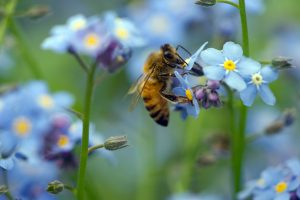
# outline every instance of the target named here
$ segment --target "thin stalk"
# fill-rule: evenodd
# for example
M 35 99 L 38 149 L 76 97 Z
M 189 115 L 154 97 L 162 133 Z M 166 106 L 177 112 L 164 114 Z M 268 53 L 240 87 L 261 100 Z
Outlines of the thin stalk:
M 4 183 L 7 188 L 7 192 L 5 193 L 5 197 L 6 196 L 8 200 L 14 200 L 13 196 L 12 195 L 9 190 L 9 186 L 7 172 L 6 170 L 2 170 L 3 178 Z
M 80 65 L 83 70 L 87 73 L 88 73 L 88 66 L 76 52 L 70 52 L 75 58 Z
M 97 64 L 94 64 L 89 70 L 87 75 L 86 92 L 85 97 L 84 110 L 83 114 L 84 114 L 83 122 L 82 141 L 81 146 L 80 163 L 78 176 L 77 183 L 77 199 L 80 200 L 84 200 L 84 191 L 86 168 L 87 164 L 88 152 L 89 134 L 90 114 L 92 98 L 93 93 L 94 81 L 95 73 Z
M 10 19 L 9 22 L 10 27 L 9 27 L 17 42 L 20 48 L 21 54 L 24 60 L 26 61 L 29 68 L 33 75 L 36 79 L 40 79 L 42 78 L 42 74 L 40 70 L 39 69 L 38 64 L 29 48 L 27 43 L 23 36 L 22 32 L 19 27 L 17 23 L 13 20 L 15 19 Z
M 94 146 L 93 146 L 89 148 L 88 149 L 88 154 L 89 154 L 96 150 L 104 147 L 104 144 L 99 144 Z
M 233 199 L 237 199 L 237 195 L 240 190 L 241 190 L 242 182 L 242 176 L 243 160 L 245 144 L 245 132 L 247 117 L 247 109 L 245 106 L 241 105 L 239 112 L 238 130 L 233 129 L 232 140 L 232 162 L 233 184 L 234 185 L 233 192 Z M 248 57 L 250 55 L 249 44 L 248 29 L 247 22 L 246 9 L 245 0 L 239 0 L 239 7 L 241 23 L 242 33 L 243 49 L 244 55 Z
M 232 6 L 237 8 L 238 9 L 239 9 L 239 5 L 231 1 L 227 0 L 217 0 L 217 3 L 224 3 Z
M 2 45 L 7 28 L 7 27 L 9 23 L 9 21 L 13 14 L 14 14 L 15 8 L 17 5 L 18 0 L 12 0 L 10 1 L 6 4 L 4 12 L 5 16 L 3 18 L 0 23 L 0 45 Z

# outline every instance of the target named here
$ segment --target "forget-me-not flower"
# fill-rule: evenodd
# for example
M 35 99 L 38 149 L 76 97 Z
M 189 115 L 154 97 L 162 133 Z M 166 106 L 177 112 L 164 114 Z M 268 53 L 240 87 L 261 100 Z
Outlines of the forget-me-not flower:
M 253 72 L 257 72 L 258 66 L 252 64 L 256 62 L 251 59 L 243 58 L 243 51 L 240 45 L 236 44 L 232 42 L 226 42 L 223 47 L 222 51 L 213 48 L 209 48 L 201 52 L 201 58 L 204 62 L 204 66 L 203 71 L 207 78 L 211 80 L 216 80 L 218 81 L 223 80 L 227 85 L 236 90 L 241 91 L 246 88 L 246 84 L 243 78 L 243 76 Z
M 176 71 L 175 70 L 175 75 L 179 81 L 180 82 L 180 86 L 173 88 L 173 90 L 172 90 L 174 94 L 180 97 L 185 97 L 188 101 L 182 104 L 186 109 L 188 114 L 197 117 L 198 115 L 200 110 L 199 105 L 197 101 L 196 97 L 191 87 L 190 86 L 186 76 L 184 77 L 183 77 Z
M 247 83 L 247 88 L 244 90 L 240 92 L 240 95 L 241 99 L 246 106 L 251 106 L 257 94 L 259 94 L 261 98 L 266 104 L 270 105 L 274 105 L 276 101 L 275 97 L 268 86 L 268 84 L 274 81 L 278 78 L 278 71 L 274 69 L 273 69 L 269 66 L 261 68 L 261 65 L 257 62 L 254 63 L 250 66 L 248 67 L 252 67 L 256 69 L 256 71 L 252 71 L 252 73 L 245 75 L 245 79 Z

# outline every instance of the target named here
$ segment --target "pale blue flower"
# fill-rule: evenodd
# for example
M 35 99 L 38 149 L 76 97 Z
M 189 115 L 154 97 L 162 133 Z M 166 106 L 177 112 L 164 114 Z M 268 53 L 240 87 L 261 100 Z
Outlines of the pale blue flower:
M 140 32 L 136 26 L 129 20 L 125 18 L 121 18 L 116 16 L 116 14 L 112 12 L 109 12 L 104 15 L 104 22 L 113 36 L 114 37 L 122 44 L 128 47 L 140 47 L 145 45 L 146 43 L 145 39 L 142 36 Z
M 236 44 L 232 42 L 226 42 L 223 47 L 222 51 L 215 49 L 211 48 L 204 50 L 201 54 L 201 58 L 204 63 L 204 68 L 203 70 L 206 77 L 211 80 L 218 80 L 218 81 L 222 80 L 229 86 L 234 89 L 238 91 L 243 91 L 246 87 L 246 83 L 242 77 L 250 73 L 250 74 L 257 71 L 260 66 L 257 62 L 251 59 L 243 57 L 243 51 L 240 45 Z
M 200 110 L 199 105 L 197 101 L 196 97 L 192 89 L 191 88 L 186 76 L 184 77 L 183 77 L 176 71 L 175 70 L 175 75 L 179 81 L 181 86 L 173 88 L 173 90 L 172 90 L 174 94 L 181 97 L 185 97 L 187 100 L 187 102 L 180 105 L 185 106 L 186 109 L 188 114 L 193 116 L 196 117 L 198 116 Z
M 186 60 L 187 64 L 189 65 L 185 67 L 185 70 L 189 70 L 188 71 L 192 69 L 193 68 L 195 63 L 198 59 L 201 53 L 205 47 L 208 43 L 209 42 L 205 42 L 191 57 Z
M 247 88 L 244 90 L 240 92 L 240 97 L 243 102 L 245 106 L 250 106 L 252 105 L 257 94 L 259 94 L 259 95 L 264 102 L 269 105 L 274 105 L 276 101 L 275 97 L 271 91 L 268 85 L 270 83 L 274 81 L 278 78 L 278 71 L 270 67 L 271 66 L 261 68 L 261 65 L 258 63 L 255 64 L 259 67 L 256 70 L 249 74 L 244 74 L 245 79 L 247 83 Z M 249 65 L 248 68 L 252 67 L 254 65 Z
M 251 196 L 256 200 L 289 200 L 293 198 L 298 199 L 299 195 L 298 193 L 300 185 L 300 164 L 299 160 L 295 159 L 289 160 L 283 165 L 268 168 L 262 172 L 261 176 L 259 179 L 248 182 L 245 190 L 239 193 L 239 199 L 247 199 Z

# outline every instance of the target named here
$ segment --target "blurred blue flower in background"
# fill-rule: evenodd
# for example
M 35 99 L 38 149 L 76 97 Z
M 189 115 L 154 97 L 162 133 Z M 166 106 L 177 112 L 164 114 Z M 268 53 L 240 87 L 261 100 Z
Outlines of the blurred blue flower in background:
M 264 102 L 269 105 L 274 105 L 276 101 L 276 100 L 273 94 L 268 86 L 268 84 L 274 81 L 278 78 L 278 71 L 275 69 L 273 69 L 269 66 L 261 68 L 259 63 L 258 62 L 248 66 L 251 67 L 255 65 L 257 66 L 257 71 L 252 73 L 245 76 L 245 79 L 247 83 L 247 88 L 244 90 L 240 92 L 240 96 L 245 106 L 251 106 L 257 94 L 258 93 Z
M 246 199 L 252 196 L 255 199 L 267 199 L 284 200 L 297 199 L 300 197 L 298 192 L 300 184 L 299 174 L 300 168 L 300 161 L 296 159 L 292 159 L 287 161 L 282 165 L 276 167 L 272 167 L 268 168 L 261 173 L 261 177 L 259 179 L 248 182 L 244 191 L 240 192 L 239 199 Z

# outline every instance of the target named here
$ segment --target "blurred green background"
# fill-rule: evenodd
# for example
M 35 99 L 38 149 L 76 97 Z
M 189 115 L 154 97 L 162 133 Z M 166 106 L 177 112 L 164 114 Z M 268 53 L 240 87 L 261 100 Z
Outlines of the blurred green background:
M 95 91 L 92 108 L 92 121 L 105 138 L 114 135 L 128 135 L 130 146 L 114 153 L 118 164 L 114 165 L 99 157 L 92 157 L 89 161 L 88 165 L 86 186 L 89 199 L 115 200 L 119 199 L 126 200 L 138 199 L 142 200 L 165 199 L 175 193 L 188 191 L 200 193 L 216 193 L 226 197 L 230 196 L 230 177 L 228 156 L 222 156 L 215 162 L 207 166 L 199 165 L 199 158 L 204 155 L 210 155 L 212 150 L 207 138 L 216 133 L 228 134 L 229 124 L 227 107 L 216 109 L 202 110 L 198 119 L 189 117 L 187 121 L 182 121 L 178 113 L 172 112 L 168 128 L 159 127 L 152 121 L 141 102 L 133 112 L 129 112 L 130 97 L 126 97 L 126 93 L 132 82 L 126 72 L 127 65 L 121 70 L 114 74 L 100 72 L 104 77 Z M 50 28 L 55 25 L 64 23 L 68 17 L 80 13 L 87 16 L 98 15 L 107 10 L 120 11 L 123 7 L 132 2 L 123 0 L 93 0 L 85 1 L 73 0 L 49 1 L 41 0 L 20 1 L 17 7 L 18 11 L 26 10 L 34 5 L 48 5 L 52 13 L 36 21 L 26 18 L 16 18 L 29 49 L 42 74 L 43 79 L 49 84 L 49 88 L 53 91 L 67 91 L 74 95 L 76 100 L 74 109 L 78 110 L 82 109 L 85 81 L 85 76 L 78 64 L 71 56 L 64 54 L 58 54 L 40 49 L 40 44 L 48 36 Z M 299 0 L 280 1 L 276 0 L 265 0 L 265 12 L 255 16 L 249 16 L 250 43 L 252 58 L 259 60 L 270 60 L 280 53 L 290 57 L 300 56 L 300 47 L 289 52 L 281 49 L 278 35 L 283 31 L 292 29 L 299 39 L 300 46 L 300 23 Z M 247 147 L 245 178 L 252 178 L 257 177 L 259 172 L 270 164 L 275 164 L 291 156 L 299 156 L 299 121 L 282 134 L 262 138 Z M 299 106 L 299 87 L 300 73 L 296 62 L 296 68 L 282 73 L 279 80 L 271 86 L 277 99 L 276 107 L 268 107 L 259 100 L 250 110 L 254 120 L 260 121 L 267 116 L 276 119 L 284 109 Z M 27 62 L 17 44 L 13 44 L 10 50 L 15 65 L 5 74 L 1 75 L 1 83 L 20 83 L 34 79 Z M 191 50 L 196 50 L 204 41 L 209 40 L 218 48 L 222 46 L 222 42 L 214 36 L 200 38 L 202 27 L 198 31 L 180 44 Z M 76 172 L 67 172 L 71 176 L 63 178 L 71 184 L 75 182 Z M 276 148 L 267 146 L 273 143 L 277 145 L 278 141 L 286 142 L 287 146 L 280 143 Z M 285 48 L 289 48 L 289 43 L 294 46 L 294 42 L 286 38 Z M 254 130 L 252 126 L 257 126 L 253 121 L 249 121 L 249 132 Z M 63 199 L 72 198 L 66 193 L 57 195 Z M 265 116 L 264 112 L 273 113 Z M 191 6 L 195 6 L 191 0 Z

